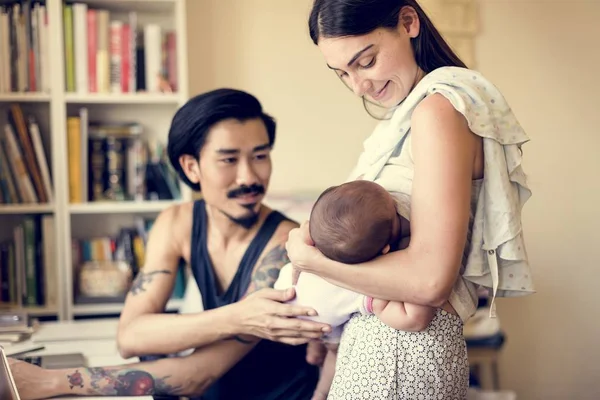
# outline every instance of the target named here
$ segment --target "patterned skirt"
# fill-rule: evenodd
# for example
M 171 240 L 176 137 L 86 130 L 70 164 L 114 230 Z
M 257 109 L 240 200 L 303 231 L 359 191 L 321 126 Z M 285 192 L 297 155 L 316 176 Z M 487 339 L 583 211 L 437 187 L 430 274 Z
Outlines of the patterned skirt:
M 335 375 L 327 400 L 357 400 L 361 399 L 378 400 L 465 400 L 469 383 L 469 367 L 466 350 L 466 345 L 462 332 L 463 325 L 460 318 L 439 308 L 428 328 L 420 332 L 405 332 L 395 330 L 382 323 L 375 315 L 356 315 L 346 324 L 338 352 Z

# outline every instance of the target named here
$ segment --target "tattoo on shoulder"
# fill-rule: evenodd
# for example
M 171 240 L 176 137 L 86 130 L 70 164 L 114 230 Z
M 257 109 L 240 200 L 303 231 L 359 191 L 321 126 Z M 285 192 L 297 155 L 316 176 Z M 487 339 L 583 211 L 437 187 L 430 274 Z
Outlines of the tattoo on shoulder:
M 284 244 L 275 247 L 266 254 L 255 269 L 249 291 L 254 291 L 273 286 L 277 279 L 281 268 L 290 261 L 289 260 Z
M 156 270 L 145 273 L 147 272 L 140 271 L 134 280 L 130 289 L 130 293 L 133 295 L 146 291 L 145 285 L 151 283 L 154 277 L 159 274 L 163 274 L 170 275 L 172 271 L 164 270 Z
M 176 395 L 181 393 L 181 387 L 167 384 L 167 380 L 171 376 L 166 376 L 162 378 L 158 378 L 145 371 L 136 369 L 116 369 L 96 367 L 88 369 L 90 382 L 88 392 L 93 395 L 124 396 L 167 395 Z M 69 384 L 72 388 L 76 386 L 84 387 L 84 383 L 81 375 L 77 370 L 74 374 L 68 376 Z

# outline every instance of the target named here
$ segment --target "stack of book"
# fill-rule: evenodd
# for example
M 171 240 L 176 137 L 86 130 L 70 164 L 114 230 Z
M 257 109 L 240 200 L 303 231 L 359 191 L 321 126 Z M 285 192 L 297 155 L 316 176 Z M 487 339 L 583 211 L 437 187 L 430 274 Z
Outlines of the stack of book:
M 90 7 L 85 3 L 64 4 L 64 35 L 66 78 L 66 91 L 81 93 L 133 93 L 142 91 L 151 92 L 175 92 L 177 88 L 176 46 L 175 33 L 171 31 L 164 31 L 159 24 L 149 23 L 140 27 L 136 11 L 114 16 L 109 10 Z
M 49 24 L 46 7 L 42 2 L 25 0 L 21 2 L 3 1 L 0 7 L 0 92 L 42 92 L 49 93 L 50 85 Z
M 25 313 L 11 312 L 0 312 L 0 345 L 4 347 L 30 339 L 33 332 L 33 328 L 29 326 L 27 315 Z
M 7 116 L 8 121 L 0 134 L 0 204 L 41 203 L 51 203 L 53 199 L 52 181 L 48 163 L 41 137 L 39 126 L 34 116 L 30 114 L 26 117 L 20 105 L 12 103 Z
M 143 125 L 135 121 L 128 122 L 118 121 L 90 121 L 87 107 L 79 109 L 79 115 L 67 117 L 68 162 L 69 170 L 69 203 L 78 203 L 104 201 L 179 200 L 181 196 L 175 171 L 169 165 L 163 143 L 143 137 Z

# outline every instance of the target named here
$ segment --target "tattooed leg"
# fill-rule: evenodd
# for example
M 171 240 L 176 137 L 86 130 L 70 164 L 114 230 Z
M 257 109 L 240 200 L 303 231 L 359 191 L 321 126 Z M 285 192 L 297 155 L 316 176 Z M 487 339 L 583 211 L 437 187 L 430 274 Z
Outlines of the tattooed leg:
M 151 283 L 154 276 L 158 274 L 171 274 L 171 271 L 165 270 L 156 270 L 145 273 L 147 272 L 140 271 L 133 282 L 129 292 L 133 295 L 146 291 L 145 285 Z

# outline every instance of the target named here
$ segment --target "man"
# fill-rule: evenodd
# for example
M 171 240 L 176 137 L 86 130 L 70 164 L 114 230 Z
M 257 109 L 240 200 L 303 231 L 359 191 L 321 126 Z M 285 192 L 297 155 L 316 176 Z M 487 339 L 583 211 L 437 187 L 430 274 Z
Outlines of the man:
M 293 292 L 277 291 L 271 288 L 278 276 L 280 268 L 288 262 L 284 246 L 289 231 L 298 225 L 261 204 L 271 176 L 270 152 L 275 140 L 275 121 L 263 111 L 257 99 L 247 93 L 230 89 L 220 89 L 194 97 L 175 114 L 169 134 L 168 152 L 170 160 L 184 182 L 193 189 L 202 192 L 202 200 L 169 208 L 158 216 L 149 235 L 145 266 L 133 284 L 121 315 L 118 334 L 119 350 L 124 357 L 177 353 L 189 349 L 195 349 L 191 355 L 113 367 L 47 371 L 13 360 L 11 366 L 24 400 L 63 395 L 181 395 L 205 400 L 256 399 L 311 400 L 318 378 L 318 369 L 306 361 L 306 342 L 328 331 L 329 326 L 291 317 L 314 314 L 314 310 L 283 304 L 294 296 Z M 185 315 L 164 314 L 163 310 L 171 294 L 180 258 L 190 265 L 201 293 L 205 312 Z

